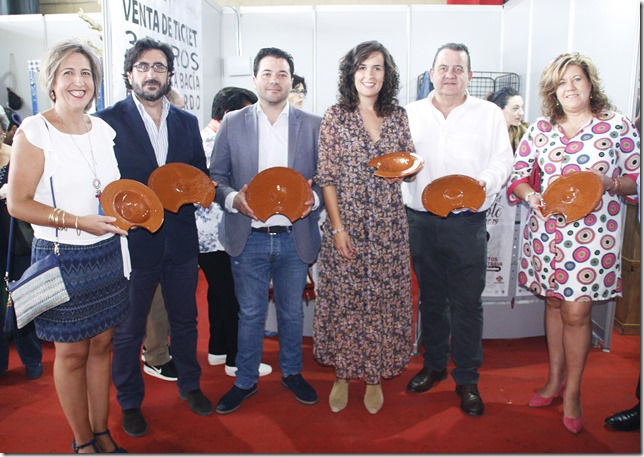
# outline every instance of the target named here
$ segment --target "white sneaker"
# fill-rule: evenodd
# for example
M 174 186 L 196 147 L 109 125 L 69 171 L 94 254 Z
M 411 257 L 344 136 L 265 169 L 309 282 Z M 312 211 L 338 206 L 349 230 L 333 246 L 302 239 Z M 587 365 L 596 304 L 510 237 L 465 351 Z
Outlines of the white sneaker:
M 225 363 L 227 358 L 226 354 L 221 355 L 211 354 L 209 352 L 208 357 L 208 362 L 210 366 L 220 365 Z
M 259 377 L 264 376 L 269 374 L 272 373 L 272 367 L 269 365 L 264 363 L 260 363 L 259 370 Z M 226 365 L 225 366 L 225 371 L 228 376 L 235 377 L 236 375 L 237 367 L 233 367 Z

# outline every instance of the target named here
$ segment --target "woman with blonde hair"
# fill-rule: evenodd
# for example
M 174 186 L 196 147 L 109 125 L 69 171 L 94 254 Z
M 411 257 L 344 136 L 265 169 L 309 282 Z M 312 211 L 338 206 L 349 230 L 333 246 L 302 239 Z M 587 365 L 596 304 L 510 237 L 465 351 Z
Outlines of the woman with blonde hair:
M 8 208 L 11 215 L 33 225 L 32 263 L 59 249 L 62 275 L 70 300 L 42 314 L 35 319 L 36 333 L 42 340 L 55 342 L 54 381 L 61 406 L 74 435 L 72 446 L 75 453 L 126 452 L 112 440 L 108 427 L 109 397 L 112 335 L 113 328 L 122 321 L 128 312 L 127 279 L 129 264 L 122 255 L 121 235 L 128 234 L 111 223 L 117 219 L 103 215 L 99 205 L 101 192 L 108 183 L 119 179 L 120 175 L 113 149 L 114 131 L 102 120 L 85 114 L 96 100 L 101 79 L 100 62 L 92 50 L 79 40 L 65 40 L 50 47 L 42 59 L 41 80 L 54 107 L 46 111 L 24 119 L 14 138 L 11 165 L 9 172 Z
M 528 401 L 531 407 L 549 407 L 555 398 L 563 397 L 563 424 L 572 434 L 582 431 L 581 381 L 591 342 L 591 310 L 593 303 L 613 299 L 621 294 L 622 197 L 635 194 L 640 162 L 640 136 L 632 122 L 625 116 L 615 111 L 602 89 L 597 70 L 591 59 L 577 52 L 558 55 L 543 71 L 539 85 L 542 114 L 528 129 L 517 151 L 509 189 L 518 198 L 527 202 L 530 208 L 521 248 L 519 283 L 546 300 L 545 324 L 549 363 L 547 383 Z M 541 194 L 557 179 L 570 173 L 587 170 L 596 173 L 602 179 L 603 191 L 599 205 L 584 218 L 570 223 L 561 215 L 545 218 L 541 212 Z M 541 177 L 536 189 L 528 183 L 533 167 L 540 167 Z

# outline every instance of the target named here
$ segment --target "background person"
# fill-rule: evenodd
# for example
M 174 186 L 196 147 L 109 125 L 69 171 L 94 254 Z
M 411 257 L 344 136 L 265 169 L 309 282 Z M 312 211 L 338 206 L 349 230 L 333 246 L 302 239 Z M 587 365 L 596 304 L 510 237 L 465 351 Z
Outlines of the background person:
M 128 263 L 123 261 L 120 236 L 128 233 L 111 224 L 116 218 L 99 215 L 99 205 L 97 197 L 107 184 L 120 178 L 112 145 L 115 133 L 106 123 L 85 113 L 96 100 L 101 78 L 101 64 L 91 48 L 79 41 L 67 40 L 50 47 L 42 60 L 40 78 L 54 106 L 45 112 L 24 119 L 14 138 L 7 197 L 9 211 L 12 216 L 32 224 L 34 231 L 32 261 L 40 260 L 53 252 L 55 242 L 59 240 L 61 271 L 71 300 L 45 312 L 35 319 L 36 333 L 42 340 L 55 342 L 54 380 L 59 400 L 74 435 L 72 445 L 74 452 L 106 452 L 123 451 L 112 441 L 108 428 L 111 348 L 113 329 L 128 314 L 127 283 Z
M 400 186 L 401 179 L 385 179 L 374 176 L 372 168 L 366 165 L 369 160 L 382 154 L 400 151 L 415 152 L 405 110 L 398 105 L 396 96 L 399 88 L 398 70 L 392 57 L 383 45 L 375 41 L 366 41 L 350 50 L 340 61 L 338 103 L 327 109 L 320 130 L 319 153 L 320 160 L 315 180 L 322 188 L 328 216 L 323 227 L 323 242 L 320 255 L 318 284 L 314 318 L 313 353 L 318 362 L 335 367 L 336 378 L 328 400 L 332 412 L 338 412 L 347 407 L 349 380 L 355 378 L 364 380 L 366 384 L 364 403 L 369 412 L 375 414 L 382 408 L 384 401 L 380 379 L 396 377 L 407 366 L 411 353 L 412 304 L 408 228 Z
M 413 182 L 403 183 L 403 192 L 410 229 L 410 243 L 414 270 L 418 279 L 424 361 L 423 368 L 408 383 L 407 390 L 417 393 L 427 391 L 446 377 L 450 353 L 456 366 L 452 374 L 463 412 L 476 416 L 484 413 L 484 404 L 478 388 L 479 372 L 483 357 L 482 344 L 483 322 L 482 294 L 484 289 L 487 263 L 486 213 L 509 176 L 512 163 L 512 153 L 505 122 L 498 107 L 487 101 L 470 96 L 466 89 L 472 77 L 470 53 L 466 45 L 458 43 L 447 43 L 439 48 L 429 71 L 434 88 L 425 99 L 410 103 L 406 108 L 416 152 L 424 158 L 426 164 Z M 422 192 L 434 179 L 453 174 L 462 174 L 475 178 L 485 191 L 485 201 L 476 211 L 458 210 L 443 218 L 426 211 L 422 202 Z
M 129 236 L 129 250 L 132 260 L 132 271 L 129 288 L 130 313 L 124 322 L 117 327 L 114 333 L 113 382 L 117 388 L 117 399 L 122 409 L 123 428 L 130 436 L 139 437 L 146 434 L 148 427 L 141 409 L 145 391 L 140 362 L 141 347 L 151 303 L 156 287 L 160 282 L 170 325 L 171 353 L 178 375 L 177 386 L 180 399 L 186 400 L 191 411 L 199 415 L 212 415 L 212 405 L 200 388 L 201 368 L 197 359 L 197 317 L 196 292 L 198 277 L 198 242 L 193 205 L 183 205 L 176 214 L 164 210 L 164 223 L 154 234 L 144 229 L 132 230 Z M 146 183 L 154 170 L 167 163 L 185 163 L 207 172 L 197 117 L 172 105 L 164 96 L 169 92 L 174 71 L 174 55 L 170 46 L 150 38 L 137 40 L 125 53 L 123 77 L 126 87 L 133 92 L 125 99 L 98 113 L 117 132 L 114 149 L 122 177 Z
M 304 78 L 300 76 L 294 74 L 293 77 L 292 89 L 289 91 L 288 102 L 292 105 L 299 109 L 303 109 L 303 104 L 307 94 L 307 88 L 306 83 Z
M 519 284 L 546 298 L 545 326 L 549 360 L 549 371 L 546 383 L 529 402 L 531 407 L 549 406 L 556 397 L 563 396 L 563 423 L 570 432 L 578 433 L 582 430 L 581 381 L 591 342 L 591 310 L 593 302 L 607 300 L 621 295 L 621 247 L 622 239 L 621 196 L 635 194 L 640 162 L 640 137 L 633 123 L 624 116 L 615 112 L 602 88 L 596 67 L 588 57 L 578 53 L 566 53 L 558 56 L 544 69 L 539 84 L 542 116 L 530 125 L 518 149 L 508 191 L 530 205 L 528 229 L 524 231 L 521 253 Z M 557 178 L 572 172 L 584 170 L 595 171 L 602 179 L 604 190 L 599 206 L 584 218 L 568 225 L 562 217 L 544 218 L 540 210 L 542 192 Z M 542 170 L 540 188 L 532 188 L 527 179 L 536 165 Z
M 213 202 L 208 208 L 198 207 L 195 214 L 199 237 L 199 263 L 208 284 L 207 292 L 209 327 L 208 362 L 211 365 L 225 364 L 225 373 L 230 376 L 236 376 L 237 367 L 236 362 L 237 349 L 239 304 L 235 296 L 233 278 L 230 263 L 230 257 L 219 240 L 219 230 L 223 217 L 223 211 L 217 202 Z M 213 99 L 210 122 L 201 130 L 201 134 L 208 168 L 210 166 L 216 134 L 226 113 L 238 110 L 257 102 L 257 97 L 251 90 L 235 87 L 227 87 L 220 90 Z M 259 369 L 259 377 L 272 373 L 272 366 L 260 362 Z
M 33 230 L 30 225 L 23 221 L 14 218 L 14 230 L 13 245 L 9 247 L 9 235 L 11 219 L 6 206 L 6 199 L 8 172 L 11 153 L 11 146 L 4 143 L 9 122 L 7 116 L 0 116 L 0 179 L 0 265 L 6 268 L 9 251 L 11 252 L 11 261 L 9 281 L 19 279 L 31 263 L 31 247 L 33 236 Z M 8 369 L 10 346 L 10 340 L 13 338 L 17 352 L 25 368 L 26 377 L 31 380 L 40 378 L 43 373 L 41 341 L 36 334 L 34 321 L 30 322 L 21 329 L 15 328 L 11 334 L 4 332 L 5 312 L 13 313 L 9 318 L 15 319 L 13 307 L 7 308 L 4 301 L 0 307 L 0 374 Z M 0 106 L 0 114 L 5 112 Z
M 510 87 L 504 87 L 491 94 L 487 99 L 501 108 L 508 128 L 508 132 L 513 151 L 515 152 L 529 124 L 523 121 L 524 111 L 524 103 L 522 98 L 518 91 Z
M 292 56 L 278 48 L 261 48 L 254 60 L 253 79 L 259 102 L 225 116 L 215 139 L 213 160 L 210 167 L 211 177 L 221 184 L 215 199 L 225 210 L 223 244 L 230 256 L 236 295 L 240 305 L 237 365 L 237 376 L 233 388 L 220 399 L 216 409 L 220 415 L 236 411 L 244 400 L 257 392 L 258 372 L 263 350 L 263 342 L 268 306 L 269 283 L 272 279 L 278 324 L 279 362 L 283 385 L 295 395 L 297 401 L 307 405 L 315 404 L 318 400 L 315 389 L 301 376 L 303 319 L 302 294 L 306 283 L 309 264 L 315 262 L 320 246 L 320 235 L 318 225 L 322 190 L 311 182 L 317 166 L 320 117 L 294 108 L 287 103 L 294 67 Z M 276 166 L 286 166 L 302 174 L 312 186 L 311 197 L 305 202 L 306 208 L 299 220 L 293 223 L 286 217 L 277 213 L 262 223 L 247 204 L 246 195 L 248 184 L 259 172 Z

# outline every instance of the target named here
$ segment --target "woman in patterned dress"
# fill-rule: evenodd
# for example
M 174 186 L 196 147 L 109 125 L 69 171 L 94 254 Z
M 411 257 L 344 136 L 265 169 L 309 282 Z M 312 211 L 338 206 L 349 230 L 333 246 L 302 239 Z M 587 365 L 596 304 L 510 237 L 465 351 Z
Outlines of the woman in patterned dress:
M 407 221 L 398 179 L 385 179 L 373 176 L 374 170 L 367 164 L 370 159 L 382 154 L 400 151 L 414 151 L 406 113 L 397 103 L 399 80 L 396 66 L 389 52 L 378 41 L 360 43 L 340 60 L 339 90 L 338 103 L 327 109 L 321 125 L 319 144 L 319 164 L 315 179 L 322 188 L 328 216 L 324 224 L 314 322 L 313 348 L 316 360 L 322 364 L 335 366 L 336 378 L 329 399 L 331 411 L 338 412 L 347 405 L 350 378 L 363 379 L 366 383 L 364 403 L 368 411 L 375 415 L 384 403 L 380 380 L 398 375 L 407 366 L 411 352 L 411 327 L 412 315 L 411 280 Z
M 621 295 L 620 260 L 622 228 L 622 196 L 635 194 L 640 158 L 640 137 L 632 122 L 615 111 L 603 91 L 596 67 L 588 57 L 577 53 L 557 56 L 542 73 L 539 87 L 543 116 L 535 121 L 525 134 L 517 152 L 509 191 L 529 204 L 529 219 L 523 234 L 519 281 L 521 285 L 546 298 L 545 324 L 549 357 L 549 374 L 545 386 L 536 393 L 528 405 L 534 407 L 549 406 L 556 397 L 563 397 L 563 423 L 571 433 L 579 433 L 583 429 L 580 384 L 591 341 L 591 307 L 594 302 L 608 300 Z M 572 172 L 590 170 L 601 177 L 604 191 L 598 206 L 583 219 L 567 224 L 562 216 L 545 218 L 540 210 L 541 192 L 559 177 Z M 533 166 L 539 166 L 541 171 L 541 188 L 533 189 L 528 182 Z

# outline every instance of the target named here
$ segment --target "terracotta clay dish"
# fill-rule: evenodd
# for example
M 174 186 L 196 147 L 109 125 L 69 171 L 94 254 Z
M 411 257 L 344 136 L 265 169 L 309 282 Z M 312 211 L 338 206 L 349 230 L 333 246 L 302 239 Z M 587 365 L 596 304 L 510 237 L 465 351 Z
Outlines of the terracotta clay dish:
M 473 211 L 478 210 L 485 200 L 485 192 L 483 188 L 477 180 L 468 176 L 455 174 L 442 177 L 433 181 L 424 188 L 422 195 L 422 202 L 424 207 L 432 213 L 442 217 L 447 217 L 452 210 L 463 208 L 467 208 Z
M 562 214 L 568 224 L 584 217 L 592 211 L 597 205 L 603 193 L 603 184 L 601 178 L 592 172 L 586 171 L 570 173 L 560 177 L 548 185 L 542 196 L 543 203 L 541 211 L 544 216 L 548 216 L 554 213 Z
M 208 207 L 214 201 L 215 193 L 215 188 L 209 176 L 205 173 L 194 166 L 183 163 L 169 163 L 154 170 L 150 175 L 148 181 L 148 185 L 157 195 L 166 210 L 176 213 L 185 204 L 199 203 L 202 207 Z
M 289 218 L 292 223 L 299 219 L 306 208 L 305 202 L 311 199 L 311 190 L 304 176 L 295 170 L 285 167 L 273 167 L 262 171 L 253 178 L 248 185 L 246 193 L 246 198 L 249 206 L 260 220 L 264 222 L 270 217 L 276 214 L 281 214 Z
M 148 187 L 137 181 L 129 179 L 120 179 L 107 185 L 101 195 L 101 206 L 105 215 L 115 217 L 116 221 L 112 224 L 126 231 L 133 226 L 142 227 L 153 233 L 159 229 L 164 220 L 164 209 L 157 195 Z
M 424 159 L 415 153 L 403 152 L 395 152 L 385 154 L 372 158 L 367 164 L 377 169 L 374 173 L 375 176 L 386 178 L 400 178 L 415 174 L 423 168 L 424 164 Z

